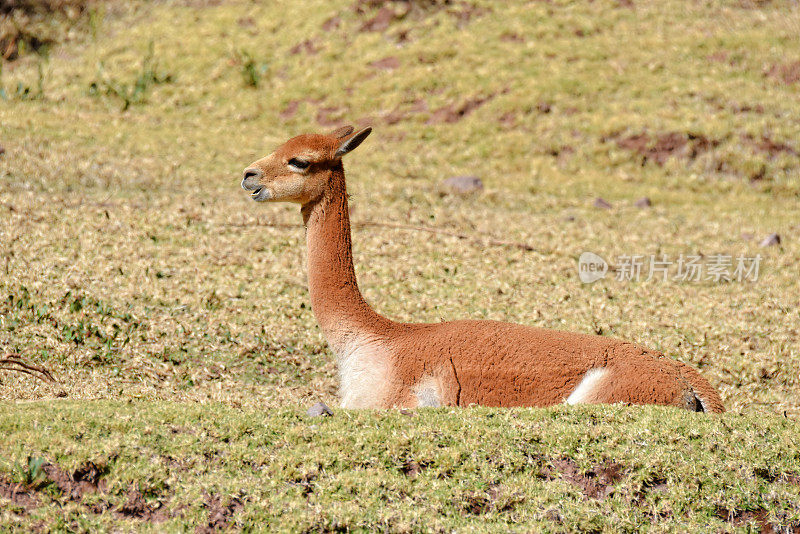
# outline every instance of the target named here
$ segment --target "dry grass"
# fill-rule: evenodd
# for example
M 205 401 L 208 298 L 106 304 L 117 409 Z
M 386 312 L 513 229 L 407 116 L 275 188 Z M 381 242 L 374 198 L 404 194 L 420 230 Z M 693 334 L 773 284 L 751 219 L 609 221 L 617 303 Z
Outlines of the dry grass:
M 335 405 L 335 364 L 309 309 L 305 280 L 304 238 L 296 207 L 252 204 L 238 186 L 241 169 L 292 134 L 344 122 L 373 123 L 376 131 L 347 164 L 355 227 L 354 240 L 358 277 L 368 300 L 380 311 L 399 320 L 428 321 L 462 317 L 489 318 L 632 339 L 696 366 L 718 387 L 732 412 L 773 421 L 800 415 L 800 308 L 797 276 L 800 176 L 797 86 L 794 76 L 800 19 L 792 2 L 728 3 L 520 3 L 463 2 L 405 12 L 400 1 L 386 4 L 392 12 L 344 1 L 286 3 L 278 9 L 242 1 L 111 4 L 96 33 L 51 51 L 49 63 L 32 54 L 5 65 L 0 82 L 0 242 L 0 357 L 11 352 L 54 373 L 58 385 L 0 371 L 0 398 L 14 402 L 54 398 L 213 402 L 254 410 L 305 406 L 319 399 Z M 756 283 L 601 282 L 586 286 L 577 279 L 576 258 L 586 249 L 611 259 L 623 254 L 762 254 L 762 274 Z M 449 175 L 481 175 L 487 190 L 472 197 L 441 196 L 438 183 Z M 418 232 L 390 225 L 426 226 L 475 238 Z M 762 249 L 758 241 L 775 231 L 782 244 Z M 530 244 L 533 250 L 486 244 L 491 240 Z M 650 196 L 653 208 L 634 208 L 633 201 Z M 593 208 L 597 196 L 610 200 L 613 209 Z

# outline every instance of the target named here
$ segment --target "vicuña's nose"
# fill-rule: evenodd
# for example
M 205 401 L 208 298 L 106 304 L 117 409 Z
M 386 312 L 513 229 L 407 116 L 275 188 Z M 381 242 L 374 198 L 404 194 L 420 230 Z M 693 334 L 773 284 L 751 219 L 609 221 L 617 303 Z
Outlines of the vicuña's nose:
M 253 179 L 258 179 L 262 177 L 263 173 L 259 168 L 252 167 L 245 169 L 244 174 L 244 180 Z
M 251 167 L 244 170 L 244 177 L 241 184 L 242 188 L 249 191 L 255 190 L 259 185 L 258 181 L 263 175 L 263 171 L 256 167 Z

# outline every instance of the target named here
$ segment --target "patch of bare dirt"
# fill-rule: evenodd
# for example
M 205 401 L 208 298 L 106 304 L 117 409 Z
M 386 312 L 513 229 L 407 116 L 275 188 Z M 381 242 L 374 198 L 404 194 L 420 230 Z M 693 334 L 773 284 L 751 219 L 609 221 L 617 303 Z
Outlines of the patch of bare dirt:
M 370 67 L 380 70 L 386 70 L 390 71 L 396 69 L 400 67 L 400 62 L 398 58 L 394 56 L 389 56 L 382 59 L 371 62 L 369 64 Z
M 657 477 L 643 483 L 640 489 L 634 493 L 631 503 L 638 506 L 644 503 L 645 496 L 649 493 L 663 493 L 667 492 L 669 488 L 666 479 L 661 477 Z
M 729 63 L 730 53 L 724 50 L 720 50 L 706 56 L 706 59 L 709 61 L 719 63 Z
M 317 478 L 317 473 L 312 471 L 310 472 L 305 472 L 302 474 L 287 481 L 288 485 L 299 487 L 303 496 L 307 496 L 313 492 L 313 483 Z
M 400 471 L 405 475 L 411 478 L 415 478 L 424 470 L 428 467 L 428 463 L 424 462 L 421 463 L 415 460 L 406 460 L 400 468 Z
M 544 469 L 545 475 L 549 478 L 556 478 L 557 474 L 563 479 L 579 487 L 586 497 L 602 500 L 613 494 L 616 485 L 624 476 L 624 467 L 620 464 L 611 461 L 596 465 L 587 472 L 582 473 L 575 462 L 569 458 L 561 458 L 551 462 L 552 466 Z
M 781 532 L 782 530 L 768 521 L 768 513 L 765 509 L 761 508 L 754 510 L 731 510 L 721 507 L 717 509 L 717 516 L 724 521 L 730 523 L 734 526 L 743 526 L 753 522 L 757 524 L 761 533 Z
M 661 166 L 665 164 L 668 159 L 672 157 L 694 159 L 703 153 L 711 150 L 718 145 L 719 141 L 710 139 L 700 134 L 677 132 L 666 132 L 652 135 L 645 132 L 616 139 L 616 143 L 618 147 L 638 154 L 642 159 L 642 164 L 653 162 Z
M 99 465 L 88 460 L 82 464 L 71 474 L 52 463 L 43 464 L 41 469 L 46 478 L 34 486 L 9 482 L 0 478 L 0 495 L 26 510 L 37 507 L 40 503 L 36 493 L 51 485 L 56 487 L 67 501 L 81 503 L 84 495 L 99 492 L 104 492 L 106 487 L 102 478 L 107 472 L 107 468 L 103 465 Z
M 107 472 L 107 467 L 104 465 L 99 465 L 87 460 L 71 474 L 65 471 L 58 466 L 50 463 L 43 465 L 42 468 L 47 477 L 60 491 L 63 496 L 70 501 L 81 502 L 84 495 L 90 493 L 105 492 L 106 488 L 105 482 L 102 478 Z
M 467 492 L 463 495 L 458 503 L 458 507 L 466 513 L 473 515 L 480 515 L 490 512 L 497 513 L 501 513 L 513 510 L 516 505 L 522 501 L 521 496 L 515 495 L 507 496 L 504 498 L 501 490 L 498 486 L 494 485 L 484 492 L 474 491 Z
M 386 124 L 392 125 L 402 121 L 414 115 L 428 111 L 428 107 L 427 102 L 421 99 L 417 99 L 409 104 L 399 106 L 384 116 L 383 119 Z
M 343 116 L 347 110 L 343 108 L 334 106 L 325 106 L 318 108 L 316 116 L 316 122 L 322 126 L 330 127 L 339 125 L 342 121 Z
M 118 507 L 115 511 L 115 515 L 126 518 L 132 518 L 154 523 L 162 522 L 172 517 L 172 513 L 165 507 L 163 502 L 157 501 L 151 504 L 148 504 L 144 496 L 134 483 L 125 494 L 125 503 Z
M 55 463 L 45 463 L 41 468 L 46 478 L 35 487 L 13 484 L 0 478 L 0 496 L 10 500 L 27 511 L 40 505 L 37 493 L 53 486 L 59 490 L 63 500 L 84 505 L 90 513 L 99 514 L 111 511 L 116 517 L 133 518 L 148 522 L 157 523 L 175 516 L 175 512 L 166 508 L 165 501 L 161 500 L 148 504 L 143 494 L 133 484 L 125 494 L 125 503 L 115 509 L 106 499 L 90 504 L 84 503 L 84 496 L 97 493 L 106 494 L 107 487 L 104 477 L 108 472 L 107 464 L 86 461 L 70 474 Z
M 384 32 L 397 22 L 407 19 L 419 20 L 428 16 L 432 13 L 442 11 L 456 19 L 459 25 L 464 25 L 474 18 L 489 12 L 487 8 L 475 6 L 471 2 L 464 0 L 357 0 L 352 8 L 356 14 L 365 19 L 360 26 L 360 31 L 377 32 Z M 407 40 L 407 35 L 398 35 L 399 40 Z
M 279 112 L 279 116 L 284 120 L 288 120 L 295 116 L 299 108 L 302 103 L 307 102 L 313 104 L 318 104 L 321 102 L 315 99 L 309 98 L 302 99 L 297 99 L 289 101 L 284 108 L 284 109 Z
M 301 53 L 305 53 L 307 55 L 315 55 L 322 49 L 311 39 L 306 39 L 289 49 L 289 53 L 293 55 L 297 55 Z
M 450 123 L 454 123 L 459 121 L 492 99 L 494 95 L 480 96 L 465 100 L 464 102 L 457 104 L 453 103 L 440 107 L 433 111 L 427 121 L 428 124 Z
M 211 533 L 226 529 L 231 525 L 234 515 L 243 509 L 243 503 L 238 497 L 231 497 L 225 505 L 222 500 L 218 495 L 212 495 L 205 493 L 204 507 L 208 509 L 208 519 L 207 524 L 196 527 L 196 533 L 201 534 Z
M 748 134 L 742 136 L 742 140 L 752 145 L 760 151 L 765 153 L 772 157 L 784 153 L 792 155 L 796 155 L 800 154 L 798 151 L 791 146 L 785 143 L 776 141 L 767 136 L 762 136 L 758 138 Z
M 500 36 L 500 40 L 506 42 L 523 43 L 527 40 L 521 35 L 515 32 L 505 32 Z
M 766 75 L 786 85 L 790 85 L 800 81 L 800 61 L 793 61 L 795 62 L 774 65 L 765 72 Z
M 321 27 L 324 31 L 331 31 L 335 30 L 339 28 L 341 24 L 341 18 L 337 15 L 329 18 L 324 21 Z
M 20 508 L 27 512 L 39 506 L 39 501 L 35 494 L 37 492 L 21 484 L 11 482 L 5 479 L 0 478 L 0 497 L 11 501 L 12 505 Z
M 511 129 L 516 127 L 517 122 L 516 115 L 513 111 L 510 111 L 505 113 L 498 118 L 498 123 L 503 127 L 507 129 Z

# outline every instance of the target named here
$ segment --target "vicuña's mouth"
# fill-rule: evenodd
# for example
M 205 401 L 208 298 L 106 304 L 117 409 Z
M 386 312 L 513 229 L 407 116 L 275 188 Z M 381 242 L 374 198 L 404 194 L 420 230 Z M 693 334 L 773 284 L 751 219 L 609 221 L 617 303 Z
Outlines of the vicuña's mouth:
M 271 195 L 269 191 L 263 186 L 257 186 L 251 193 L 251 199 L 258 201 L 265 201 L 270 199 Z

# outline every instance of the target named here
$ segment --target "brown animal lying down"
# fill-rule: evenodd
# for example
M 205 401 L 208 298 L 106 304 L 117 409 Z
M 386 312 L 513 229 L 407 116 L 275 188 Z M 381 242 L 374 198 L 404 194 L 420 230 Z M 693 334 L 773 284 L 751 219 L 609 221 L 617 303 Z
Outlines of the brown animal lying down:
M 622 403 L 671 405 L 694 411 L 724 412 L 720 395 L 695 369 L 654 351 L 620 340 L 491 321 L 459 321 L 430 324 L 397 323 L 376 313 L 365 301 L 358 288 L 352 260 L 350 224 L 342 156 L 356 148 L 371 132 L 370 127 L 355 133 L 352 127 L 343 127 L 329 134 L 306 134 L 292 138 L 269 155 L 251 164 L 245 171 L 242 186 L 255 201 L 298 202 L 307 231 L 309 292 L 313 311 L 329 343 L 338 358 L 342 407 L 351 408 L 370 407 L 467 406 L 473 404 L 492 406 L 546 406 L 561 403 Z

